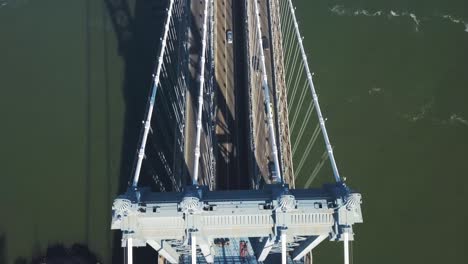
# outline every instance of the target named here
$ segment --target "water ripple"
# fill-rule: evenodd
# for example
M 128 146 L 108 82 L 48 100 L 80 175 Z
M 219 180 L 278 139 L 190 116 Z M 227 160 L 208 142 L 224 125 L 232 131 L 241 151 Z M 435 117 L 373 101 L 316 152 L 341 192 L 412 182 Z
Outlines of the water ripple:
M 449 14 L 441 14 L 428 17 L 419 17 L 414 13 L 406 11 L 396 11 L 392 10 L 386 11 L 382 10 L 376 11 L 371 11 L 363 9 L 353 9 L 347 8 L 342 5 L 336 5 L 329 9 L 334 14 L 340 16 L 354 16 L 377 17 L 386 17 L 390 19 L 398 17 L 404 17 L 408 18 L 412 20 L 416 31 L 419 31 L 419 26 L 421 25 L 421 21 L 426 21 L 434 19 L 444 20 L 454 24 L 458 24 L 465 27 L 464 31 L 468 33 L 468 22 L 462 19 Z
M 452 114 L 449 119 L 449 123 L 453 124 L 454 123 L 462 124 L 463 125 L 468 126 L 468 120 L 467 120 L 463 117 L 460 115 L 456 114 Z

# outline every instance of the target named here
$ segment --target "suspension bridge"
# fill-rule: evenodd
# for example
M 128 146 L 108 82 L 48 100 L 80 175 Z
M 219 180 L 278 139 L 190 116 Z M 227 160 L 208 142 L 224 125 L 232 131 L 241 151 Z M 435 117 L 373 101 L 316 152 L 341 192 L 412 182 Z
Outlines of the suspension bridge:
M 112 208 L 112 229 L 121 231 L 126 263 L 133 263 L 133 247 L 150 247 L 157 251 L 162 263 L 312 263 L 312 250 L 325 240 L 343 242 L 344 264 L 350 264 L 349 242 L 354 240 L 353 225 L 363 221 L 361 210 L 361 195 L 348 187 L 339 173 L 314 84 L 313 76 L 295 13 L 295 8 L 291 0 L 199 0 L 168 0 L 163 8 L 165 17 L 154 68 L 145 114 L 142 118 L 142 126 L 132 174 L 127 191 L 115 199 Z M 318 175 L 329 175 L 330 182 L 319 188 L 309 188 Z M 123 26 L 119 38 L 126 38 Z M 303 189 L 295 188 L 298 182 Z M 116 3 L 112 8 L 118 10 Z

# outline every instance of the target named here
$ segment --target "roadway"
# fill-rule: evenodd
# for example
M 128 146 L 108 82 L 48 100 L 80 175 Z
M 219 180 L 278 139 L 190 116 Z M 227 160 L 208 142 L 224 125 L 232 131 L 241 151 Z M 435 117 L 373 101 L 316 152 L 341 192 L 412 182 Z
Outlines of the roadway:
M 254 182 L 258 188 L 264 183 L 270 183 L 271 181 L 268 169 L 268 163 L 273 160 L 271 153 L 271 147 L 268 138 L 268 130 L 266 118 L 263 91 L 261 87 L 261 66 L 257 72 L 254 66 L 254 57 L 259 58 L 259 46 L 262 46 L 258 37 L 256 28 L 257 23 L 254 4 L 250 2 L 247 10 L 249 31 L 248 30 L 250 60 L 251 64 L 250 71 L 251 72 L 249 81 L 252 112 L 253 130 L 253 135 L 255 147 L 254 152 L 255 158 L 255 162 L 253 170 Z M 275 97 L 276 99 L 275 87 L 276 87 L 273 76 L 272 65 L 271 41 L 268 2 L 267 0 L 259 0 L 258 5 L 260 14 L 261 32 L 261 37 L 268 38 L 268 45 L 264 49 L 265 63 L 267 74 L 267 78 L 272 106 L 276 110 Z M 273 113 L 273 119 L 276 120 L 275 110 Z M 278 136 L 278 130 L 275 128 L 275 135 Z
M 245 189 L 250 187 L 249 180 L 253 177 L 255 183 L 270 182 L 268 163 L 272 159 L 268 136 L 268 131 L 265 115 L 265 108 L 261 83 L 261 73 L 254 69 L 252 61 L 254 56 L 258 55 L 258 44 L 255 25 L 256 21 L 253 3 L 247 1 L 225 0 L 215 0 L 214 5 L 214 102 L 215 106 L 214 119 L 215 144 L 214 149 L 216 160 L 216 189 Z M 190 7 L 191 11 L 189 35 L 189 87 L 186 94 L 185 157 L 187 168 L 187 176 L 191 178 L 193 165 L 195 140 L 198 87 L 199 59 L 200 54 L 204 1 L 192 1 Z M 259 0 L 262 36 L 268 38 L 268 47 L 264 49 L 266 67 L 274 120 L 276 120 L 277 106 L 276 81 L 285 81 L 274 77 L 272 37 L 270 30 L 269 8 L 267 0 Z M 209 150 L 205 147 L 211 143 L 203 130 L 201 144 L 200 175 L 201 183 L 206 183 L 206 163 L 202 156 Z M 249 120 L 253 126 L 253 139 L 255 146 L 251 159 L 251 163 L 247 162 L 249 155 L 249 135 L 250 131 Z M 233 32 L 233 43 L 227 43 L 226 33 L 229 29 Z M 204 114 L 202 123 L 207 124 L 209 115 Z M 249 119 L 249 104 L 253 113 L 252 120 Z M 279 131 L 277 126 L 275 130 L 278 144 Z M 282 122 L 273 121 L 277 125 Z
M 248 133 L 247 118 L 247 92 L 246 81 L 244 28 L 243 17 L 243 5 L 242 1 L 230 0 L 218 0 L 214 2 L 215 30 L 215 39 L 214 43 L 215 55 L 215 96 L 216 100 L 215 121 L 215 131 L 217 146 L 216 150 L 217 164 L 217 189 L 245 189 L 249 187 L 248 182 L 248 172 L 245 160 L 248 155 L 244 154 L 248 151 L 247 137 Z M 233 39 L 232 43 L 228 43 L 226 36 L 230 29 L 233 34 Z

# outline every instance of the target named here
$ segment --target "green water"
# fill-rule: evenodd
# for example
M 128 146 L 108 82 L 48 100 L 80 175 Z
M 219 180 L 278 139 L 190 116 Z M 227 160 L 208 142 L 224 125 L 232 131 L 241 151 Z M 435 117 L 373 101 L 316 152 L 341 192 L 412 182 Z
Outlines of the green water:
M 341 174 L 364 195 L 364 224 L 355 229 L 357 241 L 353 244 L 354 263 L 462 263 L 468 256 L 465 224 L 468 220 L 464 204 L 468 190 L 468 33 L 463 22 L 456 23 L 443 15 L 468 22 L 468 4 L 464 1 L 303 1 L 296 1 L 298 17 L 316 79 L 317 88 Z M 22 258 L 29 259 L 54 243 L 85 243 L 106 263 L 111 262 L 113 240 L 109 231 L 110 202 L 121 183 L 121 151 L 123 146 L 126 100 L 133 100 L 124 91 L 125 61 L 119 52 L 117 39 L 105 5 L 102 1 L 16 0 L 0 0 L 0 118 L 1 122 L 0 151 L 2 188 L 0 195 L 0 263 L 12 263 Z M 319 246 L 314 256 L 315 263 L 341 263 L 342 248 L 339 244 L 327 243 Z M 381 15 L 362 15 L 364 9 L 370 14 L 381 11 Z M 418 19 L 420 25 L 415 24 L 410 12 Z M 390 10 L 401 16 L 391 16 Z M 298 187 L 307 180 L 300 179 Z
M 356 228 L 356 241 L 353 245 L 354 263 L 462 263 L 468 256 L 465 225 L 468 219 L 464 204 L 468 187 L 468 31 L 468 1 L 296 1 L 298 18 L 315 75 L 317 88 L 340 171 L 350 184 L 364 194 L 363 211 L 366 223 Z M 318 246 L 315 256 L 316 263 L 342 263 L 342 245 L 328 243 Z M 303 184 L 307 179 L 301 178 L 296 186 Z M 419 24 L 414 21 L 411 14 L 415 16 Z
M 120 168 L 120 151 L 122 140 L 124 101 L 122 91 L 122 61 L 117 52 L 116 41 L 105 7 L 101 1 L 59 1 L 55 0 L 37 1 L 18 0 L 14 1 L 0 1 L 0 113 L 1 125 L 0 150 L 2 189 L 0 193 L 0 228 L 1 246 L 0 263 L 12 263 L 38 254 L 48 246 L 57 243 L 69 244 L 77 242 L 86 244 L 109 264 L 111 235 L 109 231 L 110 199 L 114 196 Z

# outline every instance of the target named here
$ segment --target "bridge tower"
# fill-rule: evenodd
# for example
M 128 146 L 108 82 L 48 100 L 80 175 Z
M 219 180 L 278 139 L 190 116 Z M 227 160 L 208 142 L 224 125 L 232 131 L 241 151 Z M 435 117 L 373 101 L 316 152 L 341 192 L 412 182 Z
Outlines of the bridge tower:
M 122 247 L 126 247 L 126 263 L 133 263 L 133 248 L 150 246 L 168 263 L 244 263 L 304 263 L 307 255 L 325 239 L 344 242 L 344 264 L 349 264 L 349 241 L 354 240 L 353 225 L 362 222 L 361 195 L 350 188 L 340 176 L 317 95 L 292 0 L 248 1 L 224 0 L 218 3 L 213 0 L 190 1 L 184 0 L 169 0 L 158 55 L 156 59 L 152 82 L 131 181 L 126 192 L 118 196 L 113 202 L 111 229 L 122 231 Z M 139 185 L 143 165 L 146 161 L 147 146 L 149 137 L 159 137 L 152 129 L 160 124 L 154 124 L 153 120 L 158 94 L 167 92 L 171 85 L 162 85 L 167 79 L 186 92 L 176 90 L 174 98 L 161 101 L 167 109 L 185 109 L 181 115 L 174 115 L 181 137 L 177 139 L 187 168 L 179 168 L 179 178 L 190 177 L 188 181 L 171 179 L 172 187 L 170 193 Z M 241 146 L 217 144 L 215 136 L 218 125 L 216 111 L 219 107 L 213 98 L 217 90 L 229 94 L 229 84 L 220 84 L 216 76 L 225 71 L 224 83 L 240 75 L 239 68 L 244 75 L 244 83 L 233 81 L 233 90 L 245 87 L 247 96 L 230 100 L 245 100 L 245 104 L 238 103 L 235 108 L 242 107 L 249 110 L 245 122 L 247 135 L 237 132 L 249 142 L 245 157 L 235 153 Z M 213 154 L 215 148 L 225 148 L 224 152 L 236 155 L 238 166 L 248 166 L 250 189 L 218 190 L 215 180 L 223 177 L 225 172 L 216 170 L 217 157 Z M 308 187 L 324 165 L 328 159 L 334 181 L 319 188 L 295 188 L 297 178 L 304 174 L 308 178 L 304 187 Z M 322 156 L 312 172 L 303 169 L 320 133 L 324 140 L 324 149 L 317 152 Z M 246 67 L 234 67 L 234 76 L 229 75 L 229 61 L 221 59 L 227 55 L 232 60 L 244 60 Z M 235 22 L 232 29 L 218 20 L 229 16 Z M 313 111 L 317 112 L 317 126 L 309 126 Z M 174 53 L 182 53 L 188 60 L 175 61 Z M 231 9 L 241 15 L 236 17 L 229 13 Z M 189 25 L 196 30 L 183 31 Z M 227 121 L 225 131 L 232 130 Z M 218 47 L 224 48 L 224 52 L 218 53 Z M 172 172 L 168 163 L 165 169 Z

